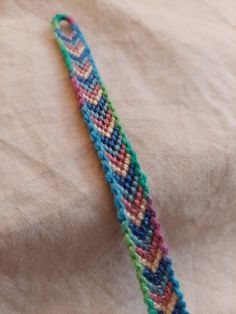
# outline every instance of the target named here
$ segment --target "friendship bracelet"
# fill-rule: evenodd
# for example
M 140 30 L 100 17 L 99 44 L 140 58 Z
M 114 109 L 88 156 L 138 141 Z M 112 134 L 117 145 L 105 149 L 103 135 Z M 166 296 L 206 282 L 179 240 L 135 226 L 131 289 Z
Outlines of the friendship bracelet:
M 106 179 L 110 186 L 113 194 L 119 222 L 121 226 L 121 230 L 136 272 L 149 314 L 187 314 L 186 305 L 183 299 L 183 295 L 179 289 L 179 284 L 174 275 L 171 260 L 168 255 L 166 246 L 160 231 L 160 225 L 151 199 L 146 177 L 142 171 L 135 152 L 129 142 L 107 93 L 106 89 L 99 74 L 89 48 L 78 26 L 72 17 L 64 14 L 54 16 L 52 23 L 53 31 L 57 42 L 64 57 L 83 117 L 102 164 Z M 71 35 L 65 35 L 60 26 L 60 21 L 67 21 L 71 29 Z

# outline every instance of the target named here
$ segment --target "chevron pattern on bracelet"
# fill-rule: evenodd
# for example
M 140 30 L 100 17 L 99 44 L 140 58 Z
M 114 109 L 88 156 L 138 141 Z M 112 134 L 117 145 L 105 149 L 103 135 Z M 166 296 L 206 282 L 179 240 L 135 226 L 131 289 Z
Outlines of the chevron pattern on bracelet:
M 72 82 L 76 92 L 84 119 L 89 129 L 91 136 L 103 165 L 107 180 L 110 184 L 114 197 L 122 232 L 135 268 L 149 313 L 156 314 L 188 314 L 182 294 L 179 289 L 179 285 L 174 276 L 171 261 L 167 254 L 167 250 L 160 232 L 160 225 L 157 218 L 156 211 L 153 207 L 145 176 L 142 172 L 134 151 L 129 143 L 118 118 L 111 103 L 93 60 L 90 50 L 81 32 L 73 19 L 65 15 L 56 15 L 52 24 L 56 39 L 66 60 Z M 59 23 L 62 19 L 73 25 L 73 36 L 67 36 L 60 30 Z

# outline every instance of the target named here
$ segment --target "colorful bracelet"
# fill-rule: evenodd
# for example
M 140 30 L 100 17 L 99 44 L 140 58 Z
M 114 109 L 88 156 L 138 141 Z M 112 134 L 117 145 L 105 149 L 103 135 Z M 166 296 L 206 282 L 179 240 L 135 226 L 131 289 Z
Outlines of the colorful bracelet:
M 183 299 L 183 295 L 179 289 L 179 284 L 175 278 L 170 258 L 167 253 L 167 249 L 160 231 L 160 225 L 156 215 L 156 210 L 153 208 L 146 177 L 141 170 L 136 154 L 128 140 L 98 72 L 90 50 L 76 22 L 69 16 L 63 14 L 54 16 L 52 22 L 53 32 L 67 65 L 72 83 L 75 90 L 84 120 L 89 130 L 91 138 L 97 151 L 105 173 L 105 177 L 111 188 L 113 194 L 118 217 L 121 227 L 122 233 L 135 269 L 149 314 L 164 314 L 176 313 L 187 314 L 186 305 Z M 71 28 L 71 35 L 65 35 L 60 26 L 60 21 L 66 21 Z

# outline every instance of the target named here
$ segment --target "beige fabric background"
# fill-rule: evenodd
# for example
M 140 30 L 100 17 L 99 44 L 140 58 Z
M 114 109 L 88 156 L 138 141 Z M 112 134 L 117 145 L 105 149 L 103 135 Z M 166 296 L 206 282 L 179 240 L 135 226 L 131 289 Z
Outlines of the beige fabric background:
M 232 0 L 184 0 L 78 1 L 0 0 L 0 7 L 0 180 L 0 313 L 81 314 L 112 314 L 146 313 L 141 294 L 125 248 L 122 241 L 111 196 L 98 160 L 77 107 L 64 62 L 54 41 L 49 24 L 53 14 L 67 12 L 77 19 L 92 49 L 96 62 L 131 141 L 148 176 L 155 205 L 158 209 L 162 227 L 190 312 L 196 314 L 236 314 L 236 308 L 236 132 L 236 2 Z

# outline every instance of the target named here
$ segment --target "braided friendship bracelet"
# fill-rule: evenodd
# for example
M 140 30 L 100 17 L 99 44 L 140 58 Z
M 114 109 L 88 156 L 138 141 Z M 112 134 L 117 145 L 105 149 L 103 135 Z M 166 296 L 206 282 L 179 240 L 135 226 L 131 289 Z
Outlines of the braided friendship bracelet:
M 84 120 L 87 125 L 105 173 L 105 177 L 111 188 L 113 194 L 118 217 L 123 235 L 144 296 L 144 300 L 148 308 L 148 313 L 155 314 L 180 314 L 188 314 L 182 294 L 179 289 L 179 285 L 174 276 L 170 259 L 167 254 L 167 249 L 160 231 L 160 225 L 156 216 L 156 211 L 152 205 L 146 178 L 141 169 L 135 153 L 128 140 L 98 72 L 89 48 L 79 28 L 74 19 L 64 14 L 53 17 L 52 26 L 56 40 L 65 59 L 73 86 L 75 90 Z M 60 21 L 66 21 L 72 29 L 71 35 L 66 35 L 60 27 Z

